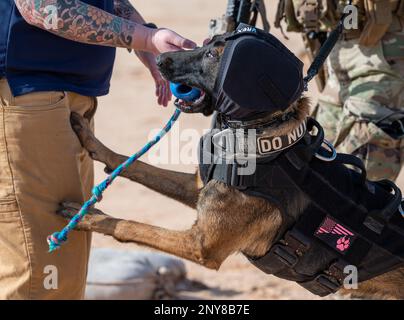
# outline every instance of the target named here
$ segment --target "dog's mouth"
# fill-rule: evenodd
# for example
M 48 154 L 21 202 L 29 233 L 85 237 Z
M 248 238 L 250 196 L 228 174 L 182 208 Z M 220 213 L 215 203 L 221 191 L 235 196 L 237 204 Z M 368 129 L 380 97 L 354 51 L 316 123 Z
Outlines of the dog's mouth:
M 205 91 L 201 90 L 201 94 L 199 98 L 197 100 L 193 101 L 185 101 L 181 99 L 177 98 L 174 102 L 175 106 L 180 110 L 185 113 L 198 113 L 203 111 L 208 104 L 209 100 L 208 96 Z

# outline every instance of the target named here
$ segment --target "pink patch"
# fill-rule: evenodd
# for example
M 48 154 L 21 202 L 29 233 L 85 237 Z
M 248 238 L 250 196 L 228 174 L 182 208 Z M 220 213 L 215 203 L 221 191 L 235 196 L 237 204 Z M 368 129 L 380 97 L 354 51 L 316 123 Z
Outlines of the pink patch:
M 338 249 L 342 252 L 343 252 L 348 249 L 349 249 L 351 243 L 349 238 L 341 237 L 343 238 L 338 239 L 336 247 Z
M 327 216 L 320 225 L 314 234 L 316 237 L 326 244 L 340 253 L 345 255 L 351 248 L 357 238 L 354 232 L 347 227 L 338 222 L 331 216 Z

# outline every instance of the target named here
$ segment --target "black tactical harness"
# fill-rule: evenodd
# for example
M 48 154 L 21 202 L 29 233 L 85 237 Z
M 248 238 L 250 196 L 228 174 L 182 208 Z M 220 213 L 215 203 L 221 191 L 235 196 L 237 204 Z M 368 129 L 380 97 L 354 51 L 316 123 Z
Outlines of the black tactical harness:
M 281 229 L 267 254 L 262 257 L 248 257 L 249 261 L 264 272 L 278 277 L 296 282 L 316 295 L 323 296 L 337 292 L 344 284 L 344 280 L 347 276 L 345 266 L 355 266 L 358 271 L 358 282 L 365 281 L 400 267 L 404 266 L 404 222 L 401 206 L 402 199 L 400 190 L 391 181 L 370 182 L 366 180 L 366 173 L 363 163 L 356 157 L 339 153 L 333 161 L 326 161 L 329 157 L 328 152 L 322 147 L 324 140 L 323 128 L 314 120 L 310 118 L 307 122 L 307 131 L 292 144 L 281 146 L 282 136 L 277 139 L 280 148 L 266 154 L 257 152 L 256 169 L 253 175 L 240 175 L 238 170 L 246 164 L 214 161 L 212 134 L 202 137 L 200 148 L 200 171 L 205 185 L 211 180 L 220 181 L 249 195 L 263 198 L 278 206 L 281 212 L 283 220 Z M 300 208 L 296 199 L 304 199 L 307 204 L 306 208 Z M 211 163 L 204 164 L 210 157 Z M 222 130 L 229 127 L 221 125 Z M 256 146 L 258 150 L 263 146 Z

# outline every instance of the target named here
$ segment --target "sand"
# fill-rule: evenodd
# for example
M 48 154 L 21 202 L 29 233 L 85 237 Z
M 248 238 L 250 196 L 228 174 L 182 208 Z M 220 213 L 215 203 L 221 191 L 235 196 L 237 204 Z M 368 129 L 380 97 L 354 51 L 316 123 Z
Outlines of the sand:
M 162 127 L 174 110 L 172 103 L 166 108 L 159 107 L 154 96 L 154 84 L 147 70 L 139 62 L 134 54 L 130 54 L 125 50 L 118 50 L 110 94 L 99 99 L 99 107 L 96 116 L 96 136 L 114 151 L 127 155 L 131 154 L 140 148 L 150 136 L 151 131 Z M 208 288 L 198 291 L 181 292 L 180 297 L 190 299 L 198 298 L 215 299 L 318 299 L 313 295 L 295 284 L 266 275 L 248 263 L 242 255 L 235 255 L 228 258 L 219 271 L 209 270 L 186 261 L 188 276 L 191 280 L 204 283 Z M 106 193 L 103 201 L 99 206 L 104 212 L 117 217 L 134 220 L 172 229 L 186 229 L 194 222 L 196 215 L 194 211 L 135 183 L 119 178 Z M 201 44 L 207 36 L 210 19 L 221 15 L 225 12 L 226 0 L 144 0 L 133 2 L 146 19 L 160 26 L 170 28 L 188 37 Z M 174 141 L 173 136 L 183 133 L 188 129 L 196 129 L 199 135 L 209 127 L 210 120 L 200 115 L 182 115 L 172 134 L 165 141 Z M 118 247 L 138 249 L 141 247 L 131 244 L 119 244 L 111 238 L 94 233 L 93 247 Z M 291 35 L 287 42 L 274 27 L 271 31 L 278 36 L 291 50 L 300 55 L 303 51 L 302 41 L 298 35 Z M 165 164 L 161 167 L 193 173 L 196 165 L 192 164 Z M 102 164 L 96 163 L 96 182 L 100 181 L 105 177 Z M 276 1 L 271 1 L 268 9 L 271 22 L 274 18 Z M 315 86 L 311 86 L 310 95 L 315 102 L 317 93 Z M 183 146 L 188 141 L 183 141 L 179 146 Z M 193 164 L 198 160 L 194 155 Z M 149 162 L 148 156 L 143 161 Z M 334 295 L 331 299 L 340 298 Z

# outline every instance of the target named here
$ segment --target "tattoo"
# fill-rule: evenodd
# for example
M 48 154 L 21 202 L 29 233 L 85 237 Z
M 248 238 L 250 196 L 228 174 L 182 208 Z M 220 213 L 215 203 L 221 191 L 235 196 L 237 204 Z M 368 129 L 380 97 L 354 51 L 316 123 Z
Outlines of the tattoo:
M 130 20 L 132 19 L 135 12 L 137 12 L 135 8 L 133 7 L 129 1 L 130 0 L 114 0 L 114 12 L 117 16 Z
M 27 22 L 31 24 L 67 39 L 85 43 L 117 47 L 132 48 L 134 40 L 133 36 L 135 29 L 136 23 L 114 15 L 78 0 L 14 0 L 21 14 Z
M 145 21 L 141 15 L 133 6 L 130 2 L 129 0 L 114 0 L 114 11 L 116 15 L 121 17 L 135 22 L 138 23 L 144 24 L 146 22 Z

